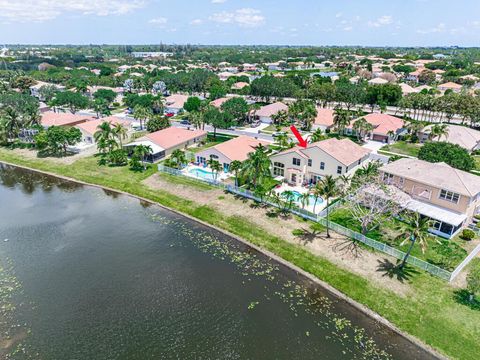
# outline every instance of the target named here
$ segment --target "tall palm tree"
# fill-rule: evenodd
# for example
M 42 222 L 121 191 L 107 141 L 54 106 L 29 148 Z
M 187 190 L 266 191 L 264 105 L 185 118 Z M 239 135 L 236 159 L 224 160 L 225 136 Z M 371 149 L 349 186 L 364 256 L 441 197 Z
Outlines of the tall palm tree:
M 140 128 L 143 130 L 145 122 L 154 115 L 153 114 L 151 110 L 151 109 L 140 105 L 136 105 L 134 108 L 133 115 L 134 119 L 138 120 L 140 123 Z
M 105 121 L 97 127 L 97 131 L 94 134 L 94 138 L 97 145 L 98 150 L 102 153 L 110 152 L 118 145 L 115 139 L 115 136 L 110 122 Z
M 335 197 L 338 196 L 339 190 L 337 186 L 336 180 L 330 175 L 326 175 L 317 185 L 319 189 L 319 193 L 326 201 L 327 210 L 326 217 L 326 226 L 327 238 L 330 238 L 329 225 L 329 210 L 330 200 Z
M 146 168 L 145 159 L 148 155 L 153 153 L 153 151 L 150 145 L 139 145 L 135 147 L 134 153 L 140 160 L 142 164 L 143 169 L 145 172 Z
M 231 162 L 229 167 L 229 171 L 233 173 L 235 178 L 235 186 L 238 187 L 238 175 L 242 167 L 242 162 L 238 160 L 235 160 Z
M 350 117 L 350 113 L 347 111 L 338 107 L 334 109 L 334 115 L 333 122 L 339 134 L 343 134 L 345 130 L 346 127 L 350 125 L 351 120 Z
M 305 207 L 310 205 L 310 198 L 311 194 L 308 192 L 304 192 L 306 193 L 301 194 L 298 200 L 299 200 L 303 210 Z
M 407 262 L 412 250 L 416 243 L 418 243 L 424 253 L 428 245 L 428 240 L 432 238 L 432 236 L 429 232 L 429 230 L 432 226 L 432 221 L 428 218 L 422 216 L 418 213 L 407 212 L 403 217 L 404 222 L 400 223 L 397 227 L 401 233 L 400 237 L 404 238 L 403 242 L 400 244 L 403 245 L 409 241 L 412 242 L 411 243 L 401 263 L 398 268 L 403 269 Z
M 282 134 L 278 134 L 275 138 L 275 144 L 278 145 L 281 150 L 287 149 L 289 146 L 290 140 L 289 136 L 285 133 L 280 133 Z
M 170 163 L 175 164 L 175 166 L 179 169 L 181 168 L 183 164 L 187 163 L 185 152 L 179 149 L 177 149 L 173 151 L 170 157 Z
M 429 140 L 433 140 L 437 138 L 438 138 L 439 141 L 444 135 L 446 139 L 448 139 L 449 129 L 447 124 L 435 124 L 431 127 L 430 131 L 429 136 L 428 135 Z
M 251 152 L 248 156 L 247 160 L 243 162 L 243 164 L 241 172 L 244 177 L 248 179 L 249 184 L 250 184 L 254 187 L 265 178 L 271 177 L 270 170 L 271 162 L 268 155 L 269 153 L 268 149 L 264 146 L 260 144 L 260 145 L 256 147 L 254 152 Z
M 120 123 L 116 123 L 112 130 L 113 135 L 118 139 L 119 143 L 119 148 L 123 148 L 123 139 L 124 141 L 127 137 L 128 130 L 121 124 Z
M 207 163 L 212 171 L 214 181 L 217 181 L 218 173 L 222 170 L 222 166 L 219 161 L 216 160 L 211 158 L 211 159 L 207 161 Z
M 326 137 L 322 130 L 321 129 L 317 129 L 311 134 L 310 138 L 310 142 L 313 143 L 320 141 L 325 139 Z

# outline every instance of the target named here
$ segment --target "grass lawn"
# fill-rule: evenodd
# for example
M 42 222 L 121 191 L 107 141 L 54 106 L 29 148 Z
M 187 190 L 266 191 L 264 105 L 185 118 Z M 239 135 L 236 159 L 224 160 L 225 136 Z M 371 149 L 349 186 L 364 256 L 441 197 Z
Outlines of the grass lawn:
M 475 160 L 476 170 L 479 171 L 480 171 L 480 156 L 473 156 L 474 160 Z
M 380 150 L 381 151 L 385 151 L 393 153 L 396 153 L 400 155 L 405 155 L 414 157 L 418 157 L 418 154 L 422 144 L 418 144 L 410 143 L 403 141 L 399 141 L 393 144 L 383 146 Z
M 451 271 L 467 257 L 467 252 L 463 247 L 469 245 L 459 238 L 452 239 L 447 243 L 441 238 L 433 235 L 428 241 L 426 251 L 422 252 L 421 247 L 417 244 L 413 249 L 411 255 L 431 263 L 447 270 Z M 404 252 L 408 251 L 409 241 L 402 245 L 404 238 L 397 226 L 401 221 L 391 218 L 383 218 L 380 226 L 364 235 L 370 238 L 387 244 Z M 331 214 L 330 219 L 334 222 L 357 232 L 361 232 L 361 226 L 359 222 L 353 218 L 349 210 L 345 208 L 338 208 Z M 450 244 L 452 250 L 448 257 L 442 254 L 443 244 Z
M 266 232 L 244 217 L 228 216 L 210 207 L 183 198 L 161 189 L 153 190 L 141 182 L 156 171 L 152 167 L 146 173 L 135 173 L 126 168 L 111 168 L 98 166 L 95 158 L 83 158 L 69 165 L 45 159 L 28 159 L 13 151 L 0 147 L 0 160 L 58 174 L 94 184 L 106 186 L 146 198 L 228 231 L 270 251 L 330 284 L 347 295 L 383 316 L 403 330 L 413 335 L 452 358 L 459 359 L 477 359 L 480 352 L 480 312 L 457 302 L 455 296 L 455 288 L 441 280 L 422 272 L 415 275 L 410 281 L 408 294 L 398 294 L 385 288 L 375 285 L 368 279 L 345 270 L 320 257 L 314 255 L 302 246 L 293 244 Z M 160 174 L 173 182 L 185 181 L 179 178 Z
M 260 132 L 271 133 L 273 133 L 277 131 L 277 126 L 272 124 L 269 125 L 261 130 Z

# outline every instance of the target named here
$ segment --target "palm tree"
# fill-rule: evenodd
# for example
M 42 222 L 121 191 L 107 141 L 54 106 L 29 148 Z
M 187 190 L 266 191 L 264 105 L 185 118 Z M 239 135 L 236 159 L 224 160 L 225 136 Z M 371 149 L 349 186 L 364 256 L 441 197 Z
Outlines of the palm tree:
M 144 126 L 143 126 L 147 119 L 148 119 L 153 116 L 151 109 L 140 105 L 136 105 L 134 109 L 133 114 L 134 119 L 139 120 L 140 123 L 140 127 L 143 131 Z
M 321 129 L 317 129 L 311 134 L 310 138 L 310 142 L 313 143 L 320 141 L 325 139 L 326 137 L 322 130 Z
M 311 189 L 311 193 L 314 198 L 314 202 L 313 213 L 315 213 L 316 207 L 319 198 L 320 199 L 322 195 L 322 193 L 320 187 L 317 185 L 320 183 L 317 183 L 316 186 Z
M 235 186 L 238 187 L 238 174 L 242 167 L 242 162 L 238 160 L 235 160 L 231 162 L 229 166 L 229 171 L 233 173 L 235 177 Z
M 411 242 L 410 246 L 407 251 L 401 263 L 398 267 L 399 269 L 403 269 L 406 264 L 408 259 L 415 244 L 418 243 L 420 246 L 423 253 L 424 253 L 427 247 L 428 243 L 428 239 L 433 237 L 428 233 L 432 225 L 431 219 L 422 216 L 418 213 L 407 212 L 403 217 L 404 222 L 400 223 L 397 227 L 401 233 L 400 237 L 404 238 L 403 242 L 401 243 L 401 247 L 409 241 Z
M 121 124 L 120 123 L 116 123 L 112 130 L 113 135 L 118 139 L 119 143 L 119 147 L 122 148 L 123 146 L 123 139 L 124 141 L 127 137 L 127 134 L 128 130 Z
M 268 155 L 269 151 L 266 147 L 261 144 L 255 148 L 255 151 L 250 153 L 247 160 L 243 162 L 243 165 L 241 170 L 242 176 L 248 179 L 249 184 L 250 184 L 254 187 L 265 178 L 271 177 L 270 170 L 271 162 Z
M 146 169 L 145 159 L 148 155 L 153 153 L 153 151 L 150 145 L 137 145 L 135 148 L 134 153 L 141 161 L 144 172 Z
M 275 143 L 281 150 L 286 149 L 289 147 L 290 139 L 286 133 L 280 133 L 282 134 L 278 134 L 275 138 Z
M 212 171 L 214 181 L 216 181 L 218 176 L 218 173 L 222 170 L 222 166 L 219 161 L 218 161 L 214 159 L 211 159 L 207 161 L 207 163 Z
M 300 195 L 298 200 L 299 200 L 302 207 L 303 210 L 306 206 L 310 205 L 310 194 L 311 193 L 307 192 Z
M 179 149 L 177 149 L 173 151 L 170 158 L 170 163 L 175 164 L 175 166 L 179 169 L 181 168 L 183 164 L 187 163 L 185 152 Z
M 288 114 L 287 112 L 282 110 L 277 113 L 272 115 L 271 117 L 273 121 L 273 123 L 277 125 L 284 124 L 288 121 Z
M 110 122 L 105 121 L 97 127 L 97 131 L 94 134 L 94 138 L 100 153 L 110 152 L 118 145 L 115 139 L 115 136 Z
M 338 107 L 334 109 L 334 116 L 333 123 L 337 129 L 338 134 L 343 134 L 346 127 L 349 126 L 351 121 L 349 112 Z
M 447 124 L 435 124 L 431 127 L 429 137 L 428 135 L 429 140 L 433 140 L 437 137 L 439 141 L 443 135 L 447 139 L 448 139 L 449 129 Z
M 339 190 L 337 186 L 336 181 L 331 175 L 326 175 L 317 185 L 319 189 L 319 193 L 326 201 L 326 207 L 327 211 L 326 216 L 326 226 L 327 238 L 330 238 L 329 227 L 329 211 L 330 199 L 335 197 L 339 194 Z

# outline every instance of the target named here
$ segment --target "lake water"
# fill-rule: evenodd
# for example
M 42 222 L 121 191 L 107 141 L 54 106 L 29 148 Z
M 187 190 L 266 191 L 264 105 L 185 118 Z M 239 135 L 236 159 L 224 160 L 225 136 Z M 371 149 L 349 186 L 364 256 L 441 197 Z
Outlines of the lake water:
M 0 357 L 11 359 L 382 359 L 432 359 L 430 355 L 312 283 L 219 232 L 156 206 L 151 206 L 133 198 L 7 166 L 0 165 L 0 334 Z

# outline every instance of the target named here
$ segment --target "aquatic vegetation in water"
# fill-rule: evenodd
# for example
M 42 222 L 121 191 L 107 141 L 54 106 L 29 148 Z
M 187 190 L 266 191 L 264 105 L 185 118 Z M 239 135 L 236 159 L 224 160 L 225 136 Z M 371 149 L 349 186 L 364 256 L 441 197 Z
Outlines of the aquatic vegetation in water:
M 27 304 L 23 303 L 17 303 L 16 298 L 23 293 L 22 287 L 14 274 L 12 266 L 9 261 L 0 261 L 0 357 L 6 359 L 35 359 L 39 355 L 32 351 L 24 342 L 31 332 L 27 324 L 21 323 L 19 315 Z
M 332 300 L 320 294 L 317 290 L 313 290 L 305 284 L 290 280 L 285 281 L 278 264 L 238 242 L 224 238 L 220 239 L 210 232 L 205 231 L 201 226 L 193 226 L 187 223 L 166 218 L 159 214 L 148 212 L 149 217 L 153 221 L 173 227 L 201 251 L 221 261 L 227 261 L 234 265 L 245 278 L 244 284 L 255 277 L 260 277 L 267 282 L 264 298 L 268 301 L 274 296 L 285 302 L 295 318 L 301 313 L 311 315 L 313 324 L 324 333 L 330 333 L 324 337 L 329 341 L 341 344 L 343 348 L 343 354 L 353 359 L 392 359 L 391 355 L 377 346 L 374 340 L 367 335 L 365 330 L 354 325 L 349 320 L 339 316 L 334 312 Z M 260 302 L 256 300 L 250 302 L 247 306 L 248 310 L 253 310 Z M 315 334 L 313 329 L 306 329 L 305 336 L 310 337 Z

